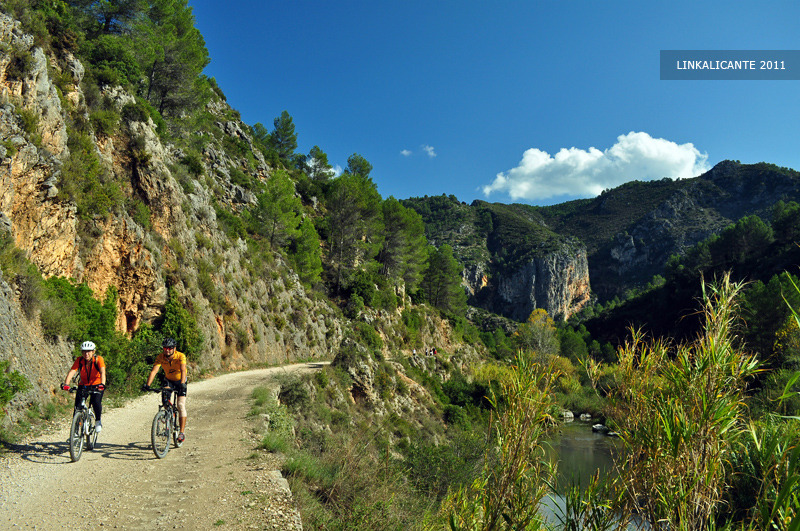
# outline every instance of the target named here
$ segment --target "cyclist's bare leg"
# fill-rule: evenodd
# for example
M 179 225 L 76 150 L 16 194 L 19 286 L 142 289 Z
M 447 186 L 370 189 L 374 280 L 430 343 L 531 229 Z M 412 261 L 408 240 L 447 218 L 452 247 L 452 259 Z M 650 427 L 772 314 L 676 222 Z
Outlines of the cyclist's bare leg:
M 181 396 L 177 398 L 176 406 L 178 410 L 179 422 L 179 432 L 183 433 L 185 430 L 187 415 L 186 406 L 185 408 L 186 396 Z

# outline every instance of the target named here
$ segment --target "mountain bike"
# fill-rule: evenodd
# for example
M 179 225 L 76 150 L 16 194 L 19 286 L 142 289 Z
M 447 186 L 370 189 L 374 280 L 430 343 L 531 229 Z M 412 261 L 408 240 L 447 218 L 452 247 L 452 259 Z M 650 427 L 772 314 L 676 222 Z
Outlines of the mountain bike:
M 75 408 L 71 424 L 70 432 L 69 445 L 70 455 L 73 462 L 77 462 L 81 457 L 84 447 L 90 451 L 95 448 L 98 434 L 95 430 L 96 422 L 95 415 L 93 409 L 86 404 L 88 397 L 92 394 L 98 394 L 100 393 L 95 386 L 84 386 L 80 387 L 70 387 L 69 393 L 79 393 L 79 403 Z
M 179 425 L 178 412 L 177 407 L 173 404 L 172 397 L 174 390 L 169 387 L 163 387 L 161 388 L 150 389 L 151 392 L 161 392 L 162 396 L 162 402 L 153 420 L 151 432 L 151 439 L 153 452 L 157 458 L 162 459 L 167 455 L 170 445 L 170 438 L 172 438 L 175 447 L 180 448 L 184 442 L 178 441 L 179 430 L 177 429 Z M 175 399 L 177 402 L 177 394 L 175 391 Z

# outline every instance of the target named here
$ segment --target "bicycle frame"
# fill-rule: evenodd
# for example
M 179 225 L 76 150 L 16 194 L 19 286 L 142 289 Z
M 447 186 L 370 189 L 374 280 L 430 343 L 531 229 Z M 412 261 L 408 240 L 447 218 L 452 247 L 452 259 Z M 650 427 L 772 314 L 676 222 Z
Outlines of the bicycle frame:
M 160 459 L 164 458 L 167 454 L 169 450 L 169 441 L 171 437 L 176 448 L 182 447 L 182 442 L 178 442 L 178 432 L 179 420 L 177 407 L 172 403 L 173 394 L 178 395 L 176 391 L 170 387 L 164 387 L 157 389 L 151 389 L 152 392 L 162 392 L 162 401 L 156 414 L 153 420 L 151 435 L 151 439 L 153 451 L 156 457 Z
M 69 445 L 70 455 L 73 462 L 77 462 L 81 456 L 85 445 L 87 449 L 91 451 L 96 447 L 97 433 L 95 430 L 95 417 L 93 409 L 86 404 L 87 398 L 92 394 L 100 394 L 94 386 L 82 386 L 75 388 L 71 388 L 69 392 L 74 392 L 78 393 L 79 401 L 74 410 L 70 431 Z

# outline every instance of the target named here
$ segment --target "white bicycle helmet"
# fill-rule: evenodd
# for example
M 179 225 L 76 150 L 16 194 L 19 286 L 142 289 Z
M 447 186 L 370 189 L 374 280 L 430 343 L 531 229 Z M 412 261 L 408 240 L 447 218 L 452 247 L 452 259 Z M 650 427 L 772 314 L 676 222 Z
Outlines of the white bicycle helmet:
M 94 343 L 90 341 L 86 341 L 81 344 L 81 350 L 84 351 L 92 351 L 96 349 L 96 347 Z

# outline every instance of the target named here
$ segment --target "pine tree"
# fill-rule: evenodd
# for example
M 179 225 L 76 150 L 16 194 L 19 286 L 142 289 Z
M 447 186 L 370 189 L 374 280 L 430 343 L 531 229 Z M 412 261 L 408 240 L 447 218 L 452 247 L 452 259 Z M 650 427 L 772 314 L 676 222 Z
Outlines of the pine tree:
M 279 158 L 287 167 L 291 160 L 297 147 L 297 136 L 292 118 L 285 109 L 279 117 L 275 118 L 273 122 L 274 129 L 270 135 L 269 140 L 270 146 L 277 151 Z
M 392 196 L 383 202 L 382 208 L 385 238 L 382 249 L 378 256 L 378 261 L 381 265 L 381 274 L 392 280 L 402 280 L 406 285 L 406 290 L 410 292 L 416 289 L 421 279 L 422 274 L 427 262 L 427 241 L 424 234 L 425 227 L 422 218 L 416 211 L 405 207 Z
M 356 153 L 355 153 L 349 157 L 347 161 L 347 167 L 343 172 L 352 175 L 359 175 L 368 179 L 373 168 L 372 164 L 367 161 L 364 157 Z
M 295 196 L 294 183 L 284 171 L 277 171 L 267 181 L 264 192 L 257 197 L 257 203 L 250 212 L 255 223 L 254 231 L 266 239 L 272 249 L 282 246 L 287 239 L 295 235 L 300 221 L 298 213 L 301 209 L 300 199 Z
M 316 144 L 310 151 L 307 157 L 304 157 L 304 169 L 311 180 L 327 181 L 334 173 L 331 165 L 329 164 L 327 155 Z
M 136 49 L 142 65 L 142 70 L 147 72 L 148 85 L 146 98 L 162 114 L 176 115 L 182 110 L 199 106 L 210 94 L 208 83 L 199 76 L 210 61 L 204 39 L 198 29 L 194 27 L 195 19 L 187 0 L 153 0 L 147 16 L 136 28 Z
M 462 268 L 454 257 L 452 248 L 446 244 L 437 249 L 431 246 L 428 251 L 428 265 L 422 283 L 422 287 L 427 301 L 432 305 L 444 311 L 459 315 L 464 313 L 466 309 L 466 295 L 461 285 L 462 275 L 461 277 Z
M 294 243 L 293 262 L 302 282 L 312 285 L 321 281 L 322 264 L 321 260 L 320 241 L 318 234 L 311 218 L 306 218 L 301 224 L 298 235 Z
M 333 181 L 327 201 L 328 216 L 327 221 L 329 230 L 328 235 L 330 257 L 336 272 L 335 282 L 337 291 L 341 290 L 345 277 L 360 263 L 368 262 L 373 258 L 382 243 L 381 198 L 376 186 L 370 179 L 357 174 L 346 173 Z

